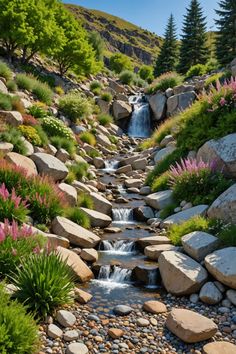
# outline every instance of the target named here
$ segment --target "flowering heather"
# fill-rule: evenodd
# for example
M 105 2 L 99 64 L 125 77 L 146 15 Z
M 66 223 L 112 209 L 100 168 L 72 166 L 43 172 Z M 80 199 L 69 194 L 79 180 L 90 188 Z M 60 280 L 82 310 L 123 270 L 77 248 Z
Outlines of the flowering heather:
M 230 80 L 226 80 L 222 85 L 219 80 L 216 83 L 216 88 L 212 87 L 212 89 L 207 98 L 210 105 L 209 111 L 212 112 L 222 109 L 226 109 L 230 111 L 235 108 L 236 102 L 236 78 L 232 77 Z
M 212 170 L 213 168 L 213 163 L 209 163 L 202 161 L 202 159 L 198 161 L 199 160 L 191 158 L 187 158 L 185 159 L 181 159 L 180 163 L 177 162 L 176 165 L 172 165 L 170 168 L 170 177 L 173 181 L 176 177 L 180 177 L 183 173 L 187 172 L 191 174 L 199 174 L 200 171 L 205 170 Z
M 1 243 L 7 238 L 5 237 L 10 237 L 13 239 L 12 240 L 16 241 L 17 239 L 30 237 L 34 235 L 32 228 L 25 225 L 21 226 L 18 225 L 16 221 L 13 220 L 13 221 L 11 224 L 8 219 L 6 219 L 3 221 L 5 222 L 0 224 L 0 243 Z
M 27 207 L 26 200 L 22 200 L 22 198 L 16 195 L 15 189 L 13 188 L 10 194 L 4 183 L 0 186 L 0 221 L 4 221 L 6 219 L 12 220 L 16 220 L 20 222 L 24 222 L 29 211 L 28 211 Z

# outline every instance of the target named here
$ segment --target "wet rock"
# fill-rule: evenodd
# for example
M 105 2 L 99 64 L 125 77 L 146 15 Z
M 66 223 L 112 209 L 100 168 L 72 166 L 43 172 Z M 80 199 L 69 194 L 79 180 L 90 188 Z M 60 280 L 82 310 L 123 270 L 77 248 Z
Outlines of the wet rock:
M 134 213 L 135 220 L 140 221 L 147 221 L 149 219 L 154 217 L 154 215 L 153 211 L 150 207 L 146 206 L 141 206 L 133 209 Z
M 123 316 L 125 316 L 131 313 L 133 310 L 130 306 L 124 305 L 117 305 L 113 310 L 115 314 Z
M 132 277 L 142 284 L 149 285 L 150 282 L 152 282 L 151 286 L 152 285 L 156 285 L 160 280 L 160 275 L 159 271 L 158 266 L 146 265 L 139 265 L 135 267 L 132 272 Z
M 81 254 L 80 252 L 80 257 L 84 260 L 88 262 L 96 262 L 98 259 L 98 252 L 94 249 L 82 249 Z

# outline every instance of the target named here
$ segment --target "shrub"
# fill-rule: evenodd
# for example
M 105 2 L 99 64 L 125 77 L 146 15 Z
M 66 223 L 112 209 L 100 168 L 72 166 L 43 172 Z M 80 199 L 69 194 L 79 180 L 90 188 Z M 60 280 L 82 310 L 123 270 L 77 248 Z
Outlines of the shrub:
M 65 216 L 72 221 L 84 228 L 89 229 L 90 227 L 90 220 L 86 213 L 79 208 L 77 207 L 73 208 L 70 208 L 66 210 L 66 212 Z
M 133 85 L 135 85 L 141 88 L 145 88 L 147 85 L 146 81 L 145 81 L 138 76 L 136 75 L 134 76 Z
M 222 226 L 221 230 L 219 231 L 217 235 L 221 242 L 223 246 L 228 247 L 236 247 L 236 225 L 231 224 L 227 224 L 227 225 Z
M 33 86 L 32 91 L 32 92 L 39 100 L 48 105 L 50 105 L 52 101 L 53 93 L 51 89 L 46 83 L 41 83 L 43 82 L 36 81 Z
M 126 70 L 124 71 L 122 71 L 119 76 L 119 79 L 123 85 L 124 84 L 131 85 L 133 83 L 134 77 L 134 73 L 132 71 Z
M 68 140 L 75 140 L 74 135 L 71 129 L 66 126 L 62 121 L 56 118 L 52 117 L 46 117 L 42 119 L 42 128 L 46 131 L 48 136 L 50 137 L 54 136 L 58 136 L 64 138 Z
M 8 111 L 12 110 L 12 102 L 11 98 L 8 94 L 4 94 L 0 92 L 0 109 L 3 110 Z
M 17 128 L 26 139 L 27 140 L 35 146 L 41 146 L 42 144 L 42 142 L 38 134 L 36 129 L 33 127 L 31 126 L 21 125 Z
M 10 300 L 10 296 L 5 292 L 3 283 L 0 286 L 0 346 L 2 354 L 11 354 L 15 353 L 20 354 L 33 354 L 39 351 L 40 348 L 39 343 L 38 332 L 38 328 L 36 324 L 33 319 L 32 315 L 26 313 L 26 310 L 21 303 L 20 305 L 17 301 Z
M 112 101 L 113 97 L 111 93 L 107 92 L 103 92 L 101 95 L 101 99 L 106 102 L 110 103 Z
M 65 261 L 62 260 L 61 256 L 53 252 L 48 255 L 45 251 L 44 253 L 32 255 L 28 257 L 24 260 L 22 268 L 17 269 L 18 272 L 14 279 L 14 282 L 18 289 L 15 294 L 17 300 L 27 306 L 28 309 L 34 313 L 38 317 L 44 318 L 59 306 L 70 303 L 72 300 L 72 291 L 74 288 L 72 271 Z
M 64 91 L 62 87 L 60 86 L 56 86 L 55 89 L 55 93 L 59 95 L 60 96 L 64 95 L 65 92 Z
M 15 81 L 14 80 L 11 80 L 7 81 L 6 85 L 9 91 L 12 92 L 16 92 L 17 90 L 17 85 Z
M 154 179 L 154 180 L 151 187 L 153 192 L 156 192 L 165 190 L 169 189 L 169 181 L 170 179 L 169 174 L 170 173 L 166 172 L 164 173 L 158 177 Z
M 183 80 L 182 76 L 181 76 L 175 72 L 171 72 L 163 74 L 156 79 L 154 81 L 150 87 L 148 89 L 148 93 L 151 94 L 155 93 L 158 91 L 165 91 L 169 88 L 172 88 L 179 85 L 183 82 Z
M 217 87 L 216 86 L 217 82 L 224 77 L 224 73 L 222 72 L 220 73 L 218 73 L 211 76 L 207 79 L 206 80 L 204 86 L 207 89 L 211 88 L 211 86 Z
M 88 145 L 95 146 L 96 144 L 96 140 L 95 136 L 91 133 L 87 131 L 83 132 L 79 135 L 80 140 L 85 143 L 90 144 Z
M 33 88 L 34 84 L 34 82 L 35 78 L 33 76 L 24 74 L 17 74 L 16 76 L 16 80 L 17 86 L 21 89 L 26 90 L 31 92 Z
M 41 141 L 42 146 L 45 146 L 49 144 L 49 140 L 47 135 L 45 131 L 43 130 L 42 126 L 38 124 L 39 125 L 34 126 L 34 128 L 37 132 L 38 135 Z
M 107 114 L 101 114 L 98 116 L 98 120 L 99 124 L 101 124 L 103 126 L 107 126 L 112 123 L 113 123 L 113 119 L 112 116 L 111 116 Z
M 93 209 L 94 207 L 94 205 L 93 200 L 89 194 L 84 193 L 80 193 L 78 197 L 78 206 L 83 207 L 89 209 Z
M 188 71 L 186 74 L 186 78 L 191 78 L 195 76 L 201 76 L 205 74 L 206 74 L 207 70 L 207 67 L 205 65 L 201 64 L 197 64 L 193 66 L 192 66 Z
M 213 71 L 218 69 L 219 68 L 219 64 L 217 60 L 218 59 L 213 58 L 209 60 L 206 64 L 206 72 L 209 73 Z
M 16 268 L 21 265 L 23 260 L 29 256 L 29 255 L 39 251 L 44 244 L 44 240 L 43 236 L 36 235 L 30 227 L 26 226 L 19 226 L 14 220 L 11 224 L 7 219 L 4 223 L 0 225 L 0 274 L 1 278 L 6 277 L 10 277 L 16 273 Z
M 66 138 L 58 136 L 52 136 L 50 140 L 53 145 L 58 149 L 64 149 L 72 156 L 74 155 L 76 151 L 75 142 L 74 140 L 69 140 Z
M 44 108 L 37 104 L 33 105 L 28 109 L 29 115 L 30 113 L 33 117 L 38 118 L 42 118 L 47 117 L 48 113 Z
M 21 197 L 17 196 L 14 187 L 11 192 L 10 194 L 6 187 L 4 183 L 0 186 L 0 221 L 3 221 L 2 222 L 6 219 L 11 220 L 9 221 L 15 220 L 21 223 L 25 221 L 27 216 L 28 212 L 26 201 L 21 199 Z
M 80 180 L 88 175 L 88 170 L 89 166 L 87 163 L 81 162 L 77 162 L 79 163 L 74 164 L 69 167 L 69 173 L 66 179 L 66 180 L 68 183 L 72 183 L 75 180 Z
M 74 123 L 79 119 L 86 118 L 90 115 L 91 111 L 91 105 L 88 99 L 87 99 L 83 97 L 79 94 L 74 93 L 70 93 L 61 98 L 59 102 L 59 107 L 60 111 L 64 114 Z
M 172 215 L 176 212 L 174 212 L 175 208 L 179 207 L 178 206 L 178 203 L 173 203 L 169 205 L 164 208 L 160 211 L 160 218 L 164 220 L 165 219 L 171 215 Z
M 100 93 L 102 88 L 102 84 L 98 81 L 94 81 L 90 83 L 90 89 L 92 92 L 97 94 L 97 93 L 99 94 Z
M 11 70 L 6 63 L 0 60 L 0 77 L 2 77 L 6 79 L 7 81 L 11 79 L 12 77 L 12 72 Z
M 110 59 L 110 68 L 118 74 L 120 74 L 122 71 L 127 70 L 133 71 L 133 65 L 129 57 L 121 53 L 116 53 L 112 55 Z
M 114 135 L 109 135 L 108 137 L 112 144 L 117 144 L 118 142 L 118 138 Z
M 25 114 L 21 117 L 23 117 L 23 123 L 24 125 L 35 126 L 39 124 L 39 123 L 32 115 L 28 114 Z
M 148 79 L 148 81 L 152 81 L 153 79 L 153 67 L 148 65 L 144 65 L 140 67 L 139 74 L 140 78 L 147 81 Z
M 22 155 L 25 155 L 27 151 L 26 147 L 23 140 L 22 141 L 22 136 L 19 130 L 16 128 L 9 127 L 7 130 L 0 133 L 0 140 L 3 141 L 13 144 L 14 148 L 13 147 L 13 151 L 18 153 Z

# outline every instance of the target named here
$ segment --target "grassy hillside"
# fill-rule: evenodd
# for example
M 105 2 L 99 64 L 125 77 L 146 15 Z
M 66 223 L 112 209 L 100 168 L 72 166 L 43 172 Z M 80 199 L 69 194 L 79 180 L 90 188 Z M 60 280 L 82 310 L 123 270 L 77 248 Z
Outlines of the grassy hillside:
M 67 7 L 83 24 L 86 29 L 98 31 L 104 39 L 106 44 L 106 57 L 110 57 L 113 52 L 121 52 L 131 57 L 135 63 L 139 65 L 144 63 L 147 64 L 151 64 L 156 57 L 159 51 L 160 45 L 162 41 L 161 37 L 158 36 L 133 24 L 118 17 L 96 10 L 90 10 L 79 6 L 67 4 Z

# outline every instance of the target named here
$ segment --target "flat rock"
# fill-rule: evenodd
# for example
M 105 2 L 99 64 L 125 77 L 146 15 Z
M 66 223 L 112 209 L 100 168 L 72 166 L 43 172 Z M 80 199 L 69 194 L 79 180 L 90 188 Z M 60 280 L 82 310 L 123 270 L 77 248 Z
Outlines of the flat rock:
M 35 164 L 31 159 L 27 157 L 14 152 L 9 152 L 5 157 L 6 160 L 14 165 L 22 168 L 25 169 L 25 170 L 28 175 L 35 176 L 38 174 L 37 169 Z
M 154 301 L 150 300 L 150 301 L 145 302 L 143 306 L 143 309 L 147 312 L 154 314 L 158 314 L 167 312 L 167 308 L 165 304 L 159 301 Z
M 236 247 L 230 247 L 219 250 L 218 250 L 207 256 L 206 255 L 205 261 L 205 265 L 210 274 L 220 282 L 227 286 L 231 288 L 236 289 Z
M 146 158 L 142 158 L 135 160 L 132 164 L 133 171 L 134 170 L 145 170 L 146 166 L 147 166 L 148 162 Z
M 170 244 L 162 244 L 158 245 L 153 245 L 145 247 L 144 252 L 145 255 L 148 259 L 157 261 L 161 253 L 167 251 L 178 251 L 179 249 L 179 248 L 174 246 Z
M 76 320 L 76 317 L 69 311 L 64 310 L 61 310 L 57 311 L 57 313 L 56 318 L 58 322 L 58 323 L 64 327 L 71 327 L 75 324 Z
M 214 305 L 218 303 L 222 300 L 223 297 L 222 294 L 213 282 L 208 282 L 202 286 L 199 296 L 199 297 L 201 300 L 203 302 L 210 305 Z
M 92 248 L 88 249 L 82 249 L 81 254 L 80 252 L 80 257 L 84 260 L 88 262 L 96 262 L 98 259 L 98 253 L 95 249 L 91 249 Z
M 89 351 L 86 345 L 82 343 L 72 343 L 68 345 L 66 352 L 66 354 L 88 354 L 89 352 Z
M 90 195 L 93 201 L 94 206 L 94 210 L 98 211 L 99 212 L 107 215 L 111 215 L 112 205 L 106 198 L 97 193 L 93 192 L 89 194 Z
M 171 244 L 171 242 L 169 238 L 165 236 L 152 236 L 148 237 L 145 237 L 137 240 L 138 244 L 143 248 L 148 247 L 146 246 L 156 245 Z
M 113 310 L 116 315 L 126 316 L 126 315 L 130 314 L 133 310 L 130 306 L 124 305 L 119 305 L 115 306 Z
M 170 216 L 163 221 L 162 225 L 163 227 L 167 227 L 174 224 L 179 224 L 190 219 L 191 218 L 197 216 L 203 216 L 206 214 L 208 207 L 208 205 L 199 205 L 197 206 L 196 206 L 187 210 L 183 211 L 180 212 Z
M 208 275 L 205 269 L 198 263 L 194 260 L 188 256 L 179 252 L 173 251 L 162 252 L 159 258 L 159 268 L 163 283 L 167 291 L 173 294 L 178 295 L 189 295 L 198 292 L 207 279 Z
M 145 197 L 145 201 L 147 205 L 157 210 L 160 210 L 166 207 L 172 203 L 173 201 L 173 191 L 171 190 L 164 190 L 166 191 L 162 191 L 151 194 Z
M 111 217 L 107 215 L 94 210 L 89 209 L 85 208 L 81 208 L 82 211 L 89 217 L 90 221 L 92 227 L 97 227 L 104 228 L 108 227 L 111 223 L 112 221 Z
M 203 354 L 236 354 L 236 346 L 233 344 L 225 341 L 221 341 L 219 342 L 214 342 L 204 345 L 203 350 Z
M 54 181 L 60 181 L 64 179 L 68 174 L 68 170 L 64 163 L 55 157 L 49 154 L 43 153 L 36 153 L 32 155 L 31 154 L 31 158 L 35 163 L 37 167 L 39 173 L 42 174 L 47 175 L 53 178 Z
M 79 334 L 77 330 L 69 330 L 65 332 L 63 336 L 63 338 L 64 340 L 69 342 L 72 341 L 77 340 L 79 336 Z
M 120 329 L 116 328 L 109 328 L 108 331 L 108 335 L 113 339 L 117 339 L 123 336 L 124 335 L 124 331 Z
M 126 188 L 140 188 L 142 185 L 143 184 L 142 180 L 133 178 L 130 178 L 125 180 L 125 184 Z
M 70 206 L 74 207 L 76 205 L 77 201 L 77 193 L 76 189 L 72 186 L 68 184 L 64 183 L 60 183 L 58 186 L 61 191 L 63 192 L 66 199 L 66 200 Z
M 198 231 L 196 231 L 183 236 L 181 240 L 184 250 L 188 255 L 198 261 L 202 261 L 209 254 L 216 250 L 219 245 L 219 239 L 216 237 L 210 234 L 204 232 Z
M 87 303 L 92 299 L 92 295 L 90 293 L 86 292 L 83 290 L 76 287 L 74 291 L 75 291 L 75 297 L 76 301 L 77 301 L 82 304 L 86 304 Z
M 215 323 L 211 320 L 204 316 L 192 311 L 183 309 L 173 309 L 170 313 L 167 318 L 166 325 L 169 330 L 182 340 L 187 343 L 194 343 L 203 341 L 209 339 L 215 335 L 218 329 Z
M 137 325 L 141 327 L 148 327 L 150 324 L 149 320 L 144 318 L 138 318 L 137 321 Z
M 54 324 L 49 324 L 48 327 L 47 332 L 48 336 L 54 339 L 62 337 L 63 333 L 63 332 L 59 327 Z
M 236 224 L 236 184 L 234 184 L 229 188 L 216 199 L 210 207 L 208 211 L 208 215 L 211 219 L 212 218 L 220 219 L 227 223 L 231 223 Z

